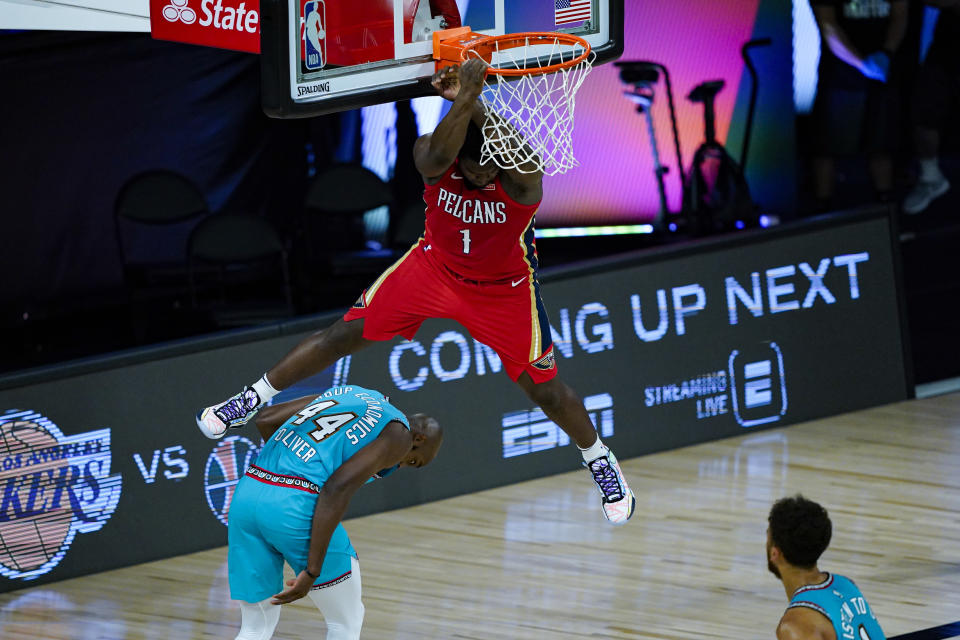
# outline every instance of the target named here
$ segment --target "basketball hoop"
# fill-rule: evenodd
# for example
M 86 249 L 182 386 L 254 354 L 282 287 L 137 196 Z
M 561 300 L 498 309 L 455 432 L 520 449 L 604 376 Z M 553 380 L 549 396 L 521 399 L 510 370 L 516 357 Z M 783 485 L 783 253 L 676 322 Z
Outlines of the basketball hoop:
M 572 147 L 575 95 L 592 67 L 594 55 L 588 42 L 582 38 L 568 34 L 548 32 L 527 32 L 495 36 L 486 36 L 472 32 L 468 26 L 433 33 L 434 55 L 438 69 L 448 64 L 460 64 L 472 58 L 482 58 L 488 65 L 481 99 L 489 116 L 483 127 L 484 139 L 481 162 L 491 159 L 503 169 L 514 169 L 524 173 L 542 172 L 547 175 L 561 174 L 578 165 Z

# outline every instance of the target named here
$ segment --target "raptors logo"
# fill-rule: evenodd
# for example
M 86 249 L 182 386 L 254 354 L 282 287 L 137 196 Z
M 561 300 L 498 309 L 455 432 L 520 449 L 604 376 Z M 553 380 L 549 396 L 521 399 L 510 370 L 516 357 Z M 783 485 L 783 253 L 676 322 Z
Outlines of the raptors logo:
M 536 368 L 545 371 L 553 370 L 556 366 L 556 360 L 552 345 L 549 350 L 537 360 L 530 364 Z
M 65 437 L 55 423 L 33 411 L 10 410 L 0 416 L 0 573 L 7 578 L 29 580 L 45 574 L 57 566 L 67 553 L 77 533 L 92 533 L 101 529 L 114 512 L 121 494 L 121 476 L 110 474 L 111 458 L 110 429 L 103 429 Z
M 209 455 L 205 468 L 204 484 L 207 501 L 211 510 L 221 523 L 227 526 L 229 509 L 236 486 L 248 467 L 258 457 L 259 449 L 252 441 L 240 436 L 232 436 L 224 439 Z

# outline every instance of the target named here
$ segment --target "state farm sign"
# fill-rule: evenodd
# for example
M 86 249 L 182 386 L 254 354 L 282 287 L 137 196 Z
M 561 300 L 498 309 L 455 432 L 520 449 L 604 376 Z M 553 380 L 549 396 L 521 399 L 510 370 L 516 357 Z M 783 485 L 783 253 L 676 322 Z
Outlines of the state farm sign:
M 259 0 L 150 0 L 151 34 L 153 38 L 256 53 L 260 53 L 260 25 Z

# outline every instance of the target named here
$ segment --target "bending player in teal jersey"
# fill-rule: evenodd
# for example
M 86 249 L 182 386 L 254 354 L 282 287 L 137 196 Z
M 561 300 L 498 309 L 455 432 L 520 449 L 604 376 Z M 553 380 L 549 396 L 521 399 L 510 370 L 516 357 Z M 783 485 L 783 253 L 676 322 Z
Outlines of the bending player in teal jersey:
M 885 640 L 885 636 L 864 597 L 853 581 L 843 576 L 820 571 L 816 563 L 830 542 L 832 526 L 826 510 L 817 503 L 798 495 L 776 501 L 769 514 L 766 547 L 769 570 L 782 581 L 790 602 L 776 630 L 777 640 Z
M 308 595 L 324 615 L 328 630 L 326 640 L 354 640 L 360 637 L 364 611 L 357 555 L 340 521 L 355 491 L 365 483 L 389 475 L 402 466 L 421 468 L 433 460 L 442 441 L 442 430 L 435 420 L 420 413 L 407 418 L 379 392 L 355 386 L 331 387 L 319 397 L 306 397 L 262 409 L 255 423 L 266 444 L 239 482 L 229 510 L 228 559 L 231 597 L 241 603 L 242 624 L 236 640 L 269 640 L 279 620 L 280 606 Z M 297 574 L 283 590 L 282 580 L 284 559 Z

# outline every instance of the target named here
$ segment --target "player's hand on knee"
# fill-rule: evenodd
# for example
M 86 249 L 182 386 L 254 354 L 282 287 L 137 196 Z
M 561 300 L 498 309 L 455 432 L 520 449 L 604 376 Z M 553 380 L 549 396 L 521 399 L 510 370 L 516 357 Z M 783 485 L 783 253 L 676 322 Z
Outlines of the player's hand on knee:
M 290 579 L 286 583 L 289 588 L 273 596 L 271 600 L 272 604 L 279 605 L 291 603 L 307 595 L 314 582 L 316 580 L 304 571 L 301 571 L 296 578 Z

